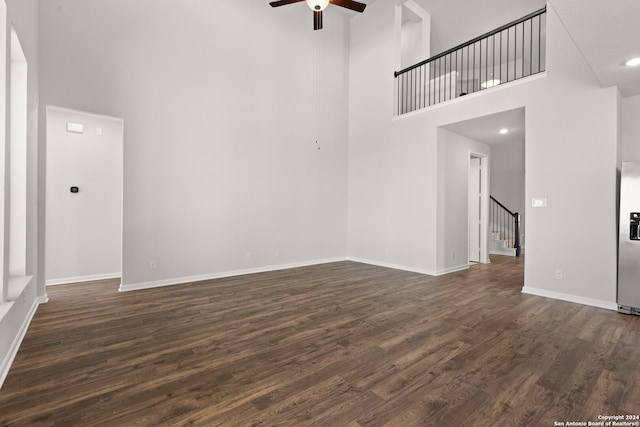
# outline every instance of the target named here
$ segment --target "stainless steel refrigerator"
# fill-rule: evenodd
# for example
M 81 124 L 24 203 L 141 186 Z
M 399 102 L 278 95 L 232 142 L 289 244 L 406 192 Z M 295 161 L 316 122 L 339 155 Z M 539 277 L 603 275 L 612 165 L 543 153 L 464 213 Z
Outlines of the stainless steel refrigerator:
M 619 247 L 618 256 L 618 284 L 617 297 L 618 311 L 623 313 L 640 315 L 640 162 L 624 162 L 621 171 L 620 203 Z

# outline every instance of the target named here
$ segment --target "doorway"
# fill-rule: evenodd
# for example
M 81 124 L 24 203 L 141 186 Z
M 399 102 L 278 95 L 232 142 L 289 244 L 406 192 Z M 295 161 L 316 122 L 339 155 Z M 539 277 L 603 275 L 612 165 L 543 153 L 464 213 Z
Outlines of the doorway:
M 115 278 L 121 277 L 122 263 L 122 196 L 123 174 L 123 119 L 53 106 L 48 106 L 46 113 L 46 219 L 45 242 L 45 283 L 49 285 Z
M 488 159 L 486 155 L 471 153 L 469 155 L 468 180 L 468 256 L 469 262 L 489 263 L 487 244 L 488 228 L 487 220 L 488 204 L 488 190 L 487 167 Z

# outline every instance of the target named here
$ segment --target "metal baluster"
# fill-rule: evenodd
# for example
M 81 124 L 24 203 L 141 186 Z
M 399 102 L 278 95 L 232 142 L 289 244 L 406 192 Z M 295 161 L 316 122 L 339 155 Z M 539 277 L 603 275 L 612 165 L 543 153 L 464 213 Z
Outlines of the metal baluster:
M 438 86 L 437 97 L 438 98 L 436 103 L 439 103 L 443 100 L 441 99 L 442 93 L 442 83 L 441 58 L 438 58 L 438 63 L 437 70 L 438 74 L 437 81 Z
M 492 77 L 495 81 L 496 78 L 495 71 L 495 33 L 492 37 Z
M 407 77 L 406 79 L 407 75 L 405 72 L 403 75 L 403 90 L 404 94 L 403 101 L 403 113 L 406 113 L 407 111 L 407 100 L 408 96 Z
M 467 46 L 467 79 L 466 81 L 467 89 L 466 93 L 468 94 L 471 93 L 471 89 L 469 87 L 470 80 L 471 66 L 471 46 Z
M 458 51 L 457 49 L 455 53 L 455 57 L 456 81 L 456 90 L 455 97 L 457 97 L 459 93 L 460 89 L 459 87 L 458 89 L 458 77 L 459 73 L 458 62 Z
M 533 75 L 533 19 L 531 19 L 530 21 L 529 19 L 530 29 L 530 71 L 529 75 Z
M 482 40 L 481 40 L 477 43 L 479 43 L 478 52 L 479 52 L 478 57 L 478 68 L 479 76 L 478 80 L 480 84 L 478 90 L 482 90 L 481 84 L 482 80 Z
M 502 76 L 502 67 L 503 69 L 502 62 L 502 53 L 503 47 L 502 43 L 503 37 L 502 30 L 500 33 L 500 40 L 499 47 L 500 45 L 499 62 L 499 78 L 501 82 L 503 81 Z
M 430 64 L 430 93 L 430 105 L 433 105 L 435 102 L 435 84 L 434 79 L 435 61 L 431 63 Z M 433 101 L 431 98 L 431 94 L 433 94 Z
M 489 57 L 489 40 L 488 37 L 485 41 L 486 58 L 485 59 L 485 80 L 488 81 L 490 80 L 489 75 L 488 59 Z
M 542 15 L 539 15 L 538 20 L 539 24 L 538 41 L 538 52 L 539 50 L 538 64 L 539 72 L 542 71 L 541 53 L 542 51 L 542 37 L 541 39 L 542 33 L 542 27 L 541 23 L 542 19 Z
M 476 43 L 474 43 L 473 46 L 474 46 L 473 55 L 473 60 L 472 79 L 473 84 L 472 91 L 470 92 L 475 92 L 475 73 L 476 55 Z
M 451 100 L 452 98 L 452 93 L 451 95 L 452 90 L 452 86 L 451 82 L 452 76 L 452 58 L 451 54 L 449 55 L 447 55 L 449 59 L 449 95 L 448 100 Z
M 523 21 L 522 26 L 522 76 L 520 77 L 525 77 L 525 65 L 524 61 L 525 55 L 525 24 Z
M 423 84 L 424 66 L 423 64 L 420 68 L 419 77 L 419 89 L 418 108 L 423 108 L 423 101 L 422 97 L 424 85 Z
M 514 74 L 513 79 L 516 80 L 517 78 L 517 31 L 515 26 L 514 29 Z
M 415 87 L 414 90 L 414 110 L 419 110 L 420 108 L 420 67 L 418 67 L 413 71 L 415 71 L 414 76 Z
M 507 83 L 509 80 L 509 55 L 510 51 L 509 47 L 510 39 L 510 29 L 507 29 L 507 42 L 506 51 L 507 55 L 506 62 L 506 73 Z
M 412 111 L 415 111 L 417 108 L 417 88 L 416 73 L 416 69 L 414 69 L 413 71 L 412 69 L 413 81 L 413 107 Z

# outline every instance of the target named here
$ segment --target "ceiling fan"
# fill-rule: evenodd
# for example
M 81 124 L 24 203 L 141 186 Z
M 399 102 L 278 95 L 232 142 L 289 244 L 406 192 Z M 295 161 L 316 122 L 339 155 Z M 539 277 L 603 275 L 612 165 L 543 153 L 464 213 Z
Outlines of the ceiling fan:
M 314 30 L 319 30 L 323 28 L 323 10 L 330 4 L 343 7 L 360 13 L 364 11 L 366 7 L 366 4 L 351 0 L 281 0 L 269 2 L 272 7 L 277 7 L 305 1 L 314 14 Z

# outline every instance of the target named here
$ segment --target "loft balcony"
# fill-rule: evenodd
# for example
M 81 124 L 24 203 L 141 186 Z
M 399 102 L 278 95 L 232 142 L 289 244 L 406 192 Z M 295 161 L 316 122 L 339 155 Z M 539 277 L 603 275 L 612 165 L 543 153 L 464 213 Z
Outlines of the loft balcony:
M 546 59 L 546 7 L 469 41 L 395 73 L 395 111 L 398 116 L 428 107 L 473 93 L 485 90 L 545 71 Z

